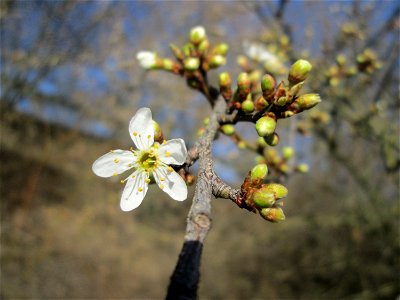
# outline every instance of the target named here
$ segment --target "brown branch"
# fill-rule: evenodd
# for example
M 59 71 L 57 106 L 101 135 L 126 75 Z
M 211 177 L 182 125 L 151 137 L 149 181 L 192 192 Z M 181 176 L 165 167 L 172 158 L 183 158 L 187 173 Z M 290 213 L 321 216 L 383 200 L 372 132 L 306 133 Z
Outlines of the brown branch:
M 184 239 L 184 243 L 176 266 L 171 278 L 167 294 L 166 299 L 197 299 L 197 290 L 200 276 L 199 272 L 203 243 L 211 227 L 211 199 L 215 188 L 213 182 L 219 179 L 215 174 L 213 170 L 213 164 L 211 151 L 212 147 L 212 143 L 218 131 L 220 125 L 218 120 L 220 115 L 224 114 L 226 109 L 226 102 L 221 96 L 216 100 L 209 123 L 204 133 L 195 145 L 188 153 L 194 157 L 199 156 L 199 169 L 197 182 L 194 196 L 190 210 L 187 219 L 186 233 Z M 220 192 L 225 191 L 223 188 Z

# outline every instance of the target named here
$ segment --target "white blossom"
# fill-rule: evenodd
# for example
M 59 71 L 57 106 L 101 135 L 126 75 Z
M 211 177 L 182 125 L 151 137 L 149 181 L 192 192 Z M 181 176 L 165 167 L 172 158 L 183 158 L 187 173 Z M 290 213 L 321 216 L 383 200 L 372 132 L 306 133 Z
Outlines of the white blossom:
M 139 64 L 145 69 L 150 69 L 154 67 L 155 67 L 156 63 L 157 57 L 156 53 L 148 51 L 141 51 L 137 53 L 136 57 L 139 61 Z
M 93 164 L 92 169 L 95 174 L 101 177 L 109 177 L 117 175 L 134 168 L 134 172 L 125 179 L 120 181 L 126 183 L 121 199 L 120 206 L 123 211 L 130 211 L 138 207 L 141 203 L 147 192 L 151 177 L 153 177 L 157 185 L 174 200 L 181 201 L 187 199 L 187 187 L 185 182 L 181 177 L 170 165 L 182 165 L 185 161 L 187 154 L 186 146 L 182 139 L 173 139 L 162 143 L 154 142 L 154 129 L 152 119 L 152 114 L 150 108 L 140 108 L 130 121 L 129 128 L 129 132 L 137 150 L 132 149 L 128 151 L 122 150 L 113 150 L 97 159 Z

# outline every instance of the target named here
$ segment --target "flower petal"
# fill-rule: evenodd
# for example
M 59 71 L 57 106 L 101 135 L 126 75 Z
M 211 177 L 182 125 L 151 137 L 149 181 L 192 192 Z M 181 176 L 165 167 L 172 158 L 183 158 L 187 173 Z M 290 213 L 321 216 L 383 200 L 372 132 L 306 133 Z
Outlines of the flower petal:
M 184 140 L 182 139 L 172 139 L 161 145 L 160 146 L 158 150 L 159 158 L 162 162 L 168 165 L 173 164 L 177 165 L 181 165 L 185 162 L 187 155 L 187 151 Z
M 136 147 L 141 150 L 147 150 L 154 142 L 154 130 L 152 120 L 152 114 L 150 108 L 140 108 L 136 113 L 131 120 L 129 126 L 129 132 L 132 139 Z
M 177 172 L 168 170 L 168 167 L 163 166 L 156 169 L 153 173 L 154 178 L 159 187 L 172 198 L 178 201 L 184 201 L 187 197 L 187 187 L 185 182 L 182 178 Z
M 136 158 L 131 151 L 126 151 L 118 149 L 119 150 L 113 150 L 97 159 L 93 164 L 92 167 L 93 172 L 98 176 L 103 177 L 109 177 L 115 175 L 120 174 L 135 166 Z
M 130 177 L 127 182 L 121 197 L 120 206 L 123 211 L 130 211 L 138 207 L 142 202 L 147 192 L 148 188 L 148 184 L 146 180 L 149 176 L 147 172 L 144 172 L 140 170 L 136 170 Z

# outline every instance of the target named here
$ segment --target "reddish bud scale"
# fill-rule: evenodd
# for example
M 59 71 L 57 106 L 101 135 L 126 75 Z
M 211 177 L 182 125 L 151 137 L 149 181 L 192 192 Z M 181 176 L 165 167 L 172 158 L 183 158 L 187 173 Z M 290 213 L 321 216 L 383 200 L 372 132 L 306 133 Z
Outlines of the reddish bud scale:
M 257 110 L 261 110 L 265 108 L 268 104 L 268 102 L 262 97 L 264 96 L 261 96 L 257 98 L 255 102 L 255 109 Z

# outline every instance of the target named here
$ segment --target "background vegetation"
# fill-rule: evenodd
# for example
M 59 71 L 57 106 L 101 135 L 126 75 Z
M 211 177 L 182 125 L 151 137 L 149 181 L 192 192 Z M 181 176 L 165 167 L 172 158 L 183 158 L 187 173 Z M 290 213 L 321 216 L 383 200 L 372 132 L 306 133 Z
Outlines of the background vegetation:
M 209 111 L 207 102 L 177 77 L 161 72 L 143 72 L 134 57 L 139 50 L 156 50 L 161 56 L 169 56 L 168 43 L 183 45 L 192 26 L 204 25 L 212 42 L 228 42 L 230 49 L 225 69 L 236 75 L 241 70 L 235 62 L 238 55 L 243 53 L 243 40 L 256 41 L 280 50 L 283 35 L 289 39 L 289 46 L 280 58 L 287 67 L 294 58 L 309 58 L 314 68 L 308 80 L 309 90 L 320 92 L 323 102 L 320 107 L 324 120 L 304 112 L 305 117 L 289 119 L 281 133 L 281 146 L 290 145 L 296 148 L 299 158 L 309 164 L 311 170 L 308 174 L 291 176 L 288 182 L 289 196 L 285 202 L 286 222 L 271 224 L 225 200 L 215 200 L 213 204 L 213 227 L 205 244 L 202 266 L 201 298 L 224 299 L 320 298 L 395 299 L 400 293 L 398 272 L 400 268 L 399 219 L 399 7 L 396 1 L 312 2 L 277 1 L 267 2 L 159 2 L 1 1 L 1 165 L 0 169 L 1 225 L 1 297 L 5 299 L 26 298 L 103 298 L 158 299 L 163 298 L 181 246 L 190 200 L 178 204 L 154 187 L 138 210 L 128 213 L 120 211 L 118 202 L 122 187 L 117 180 L 103 180 L 92 174 L 91 165 L 95 159 L 110 149 L 131 147 L 127 131 L 128 122 L 138 107 L 149 106 L 168 138 L 183 137 L 189 146 Z M 238 149 L 229 139 L 221 137 L 215 148 L 217 170 L 224 179 L 237 186 L 255 162 L 253 152 Z M 358 70 L 351 76 L 334 72 L 339 53 L 347 56 L 347 64 Z M 363 69 L 356 57 L 371 48 L 377 56 L 371 70 Z M 244 136 L 256 139 L 256 134 L 252 125 L 241 124 L 240 129 Z M 216 70 L 209 80 L 216 82 Z

